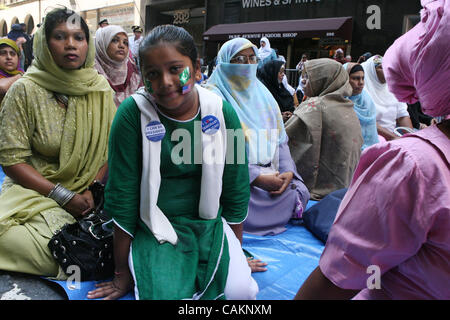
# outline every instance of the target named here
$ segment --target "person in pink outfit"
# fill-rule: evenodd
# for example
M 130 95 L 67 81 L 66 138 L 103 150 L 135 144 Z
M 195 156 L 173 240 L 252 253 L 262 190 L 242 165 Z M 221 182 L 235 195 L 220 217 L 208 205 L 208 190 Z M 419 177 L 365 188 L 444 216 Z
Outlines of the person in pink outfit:
M 450 36 L 450 0 L 422 0 L 421 22 L 409 32 L 397 40 L 386 52 L 384 60 L 385 74 L 389 88 L 400 101 L 411 103 L 420 101 L 425 113 L 434 117 L 443 117 L 443 121 L 420 131 L 390 142 L 377 144 L 364 151 L 348 191 L 340 206 L 318 266 L 311 274 L 299 290 L 295 299 L 450 299 L 450 140 L 450 83 L 448 79 L 450 72 L 450 57 L 448 53 L 448 40 Z

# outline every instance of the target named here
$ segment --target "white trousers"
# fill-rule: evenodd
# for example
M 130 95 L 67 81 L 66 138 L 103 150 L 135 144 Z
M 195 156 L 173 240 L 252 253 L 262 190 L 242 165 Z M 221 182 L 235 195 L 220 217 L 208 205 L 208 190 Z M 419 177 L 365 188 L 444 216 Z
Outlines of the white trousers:
M 223 227 L 228 243 L 230 262 L 229 260 L 228 275 L 224 292 L 227 300 L 256 300 L 256 296 L 259 290 L 258 285 L 251 275 L 251 269 L 248 263 L 240 242 L 237 238 L 233 231 L 222 217 Z M 128 261 L 131 272 L 135 283 L 136 284 L 136 278 L 134 273 L 134 269 L 132 255 L 132 245 L 130 245 L 130 251 Z M 139 300 L 139 293 L 136 285 L 135 285 L 134 290 L 136 300 Z
M 228 224 L 224 220 L 223 227 L 228 242 L 230 261 L 229 260 L 228 276 L 224 292 L 227 300 L 255 300 L 259 289 L 256 282 L 251 275 L 251 269 L 248 264 L 246 257 L 244 253 L 240 242 Z

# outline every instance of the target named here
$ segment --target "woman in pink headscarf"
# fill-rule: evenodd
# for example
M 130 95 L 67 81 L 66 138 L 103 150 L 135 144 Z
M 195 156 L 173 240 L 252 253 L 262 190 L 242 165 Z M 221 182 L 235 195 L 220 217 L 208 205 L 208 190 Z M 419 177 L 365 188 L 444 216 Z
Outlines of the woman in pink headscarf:
M 95 40 L 96 53 L 95 60 L 95 69 L 108 80 L 109 84 L 115 93 L 114 101 L 117 107 L 129 96 L 134 93 L 137 89 L 143 85 L 139 71 L 134 61 L 129 54 L 128 35 L 122 27 L 115 25 L 110 25 L 105 27 L 100 28 L 96 31 Z
M 348 191 L 341 204 L 319 264 L 297 293 L 296 299 L 340 298 L 371 299 L 450 299 L 449 281 L 450 275 L 450 170 L 450 84 L 448 80 L 450 73 L 450 60 L 448 40 L 450 36 L 450 0 L 422 0 L 421 22 L 412 30 L 400 38 L 386 52 L 384 62 L 386 79 L 392 93 L 401 101 L 411 103 L 420 101 L 425 113 L 435 117 L 446 116 L 447 120 L 385 144 L 377 144 L 367 149 L 363 154 Z

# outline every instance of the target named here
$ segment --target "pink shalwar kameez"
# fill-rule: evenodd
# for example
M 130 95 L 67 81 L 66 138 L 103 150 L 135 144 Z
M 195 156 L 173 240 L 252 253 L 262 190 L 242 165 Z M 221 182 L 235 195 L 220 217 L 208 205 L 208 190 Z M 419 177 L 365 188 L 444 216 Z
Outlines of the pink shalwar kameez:
M 385 144 L 378 144 L 365 150 L 361 158 L 348 192 L 342 202 L 328 238 L 327 244 L 320 261 L 320 268 L 323 274 L 336 285 L 345 289 L 362 289 L 355 299 L 450 299 L 450 139 L 441 132 L 435 125 L 419 132 Z M 377 285 L 374 270 L 379 267 L 381 278 L 381 289 L 368 289 Z

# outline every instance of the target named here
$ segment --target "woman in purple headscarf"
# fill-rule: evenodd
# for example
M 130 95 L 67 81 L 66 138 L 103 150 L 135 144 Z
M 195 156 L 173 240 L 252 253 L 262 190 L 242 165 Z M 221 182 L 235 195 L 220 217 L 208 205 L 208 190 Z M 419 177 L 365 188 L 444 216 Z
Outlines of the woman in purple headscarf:
M 386 52 L 384 62 L 386 79 L 391 92 L 401 101 L 409 103 L 420 101 L 424 112 L 431 116 L 448 118 L 440 123 L 390 142 L 369 147 L 363 154 L 348 191 L 341 204 L 319 264 L 297 293 L 296 299 L 341 298 L 368 299 L 450 299 L 449 281 L 450 277 L 450 192 L 450 105 L 450 60 L 448 40 L 450 36 L 450 0 L 422 0 L 421 22 L 409 32 L 397 40 Z

